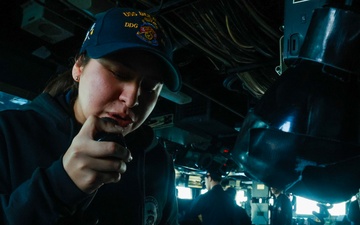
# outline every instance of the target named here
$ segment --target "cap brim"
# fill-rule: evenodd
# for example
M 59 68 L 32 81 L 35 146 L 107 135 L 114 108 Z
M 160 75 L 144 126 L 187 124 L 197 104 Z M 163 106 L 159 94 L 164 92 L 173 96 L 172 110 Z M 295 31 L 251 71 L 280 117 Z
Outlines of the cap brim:
M 101 46 L 101 50 L 100 48 L 98 52 L 97 46 L 91 46 L 87 47 L 86 51 L 88 55 L 92 58 L 98 59 L 115 52 L 132 49 L 143 50 L 153 54 L 158 57 L 164 62 L 167 67 L 168 74 L 164 78 L 164 83 L 170 91 L 176 92 L 180 91 L 182 83 L 181 80 L 179 71 L 169 58 L 166 57 L 162 52 L 150 47 L 143 45 L 140 46 L 136 44 L 130 44 L 118 43 L 120 44 L 108 43 L 110 44 L 105 44 Z

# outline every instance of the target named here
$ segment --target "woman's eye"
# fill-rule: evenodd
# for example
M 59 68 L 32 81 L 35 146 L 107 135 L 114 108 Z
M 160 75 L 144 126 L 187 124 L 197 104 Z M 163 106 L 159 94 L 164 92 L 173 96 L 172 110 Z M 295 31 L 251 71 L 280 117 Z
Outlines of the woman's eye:
M 111 72 L 117 79 L 125 81 L 130 80 L 132 77 L 130 73 L 123 72 L 111 71 L 110 69 Z

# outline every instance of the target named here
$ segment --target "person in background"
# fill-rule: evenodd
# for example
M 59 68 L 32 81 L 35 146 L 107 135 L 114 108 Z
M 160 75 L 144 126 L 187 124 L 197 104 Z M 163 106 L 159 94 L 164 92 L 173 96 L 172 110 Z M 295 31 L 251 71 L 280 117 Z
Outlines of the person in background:
M 283 190 L 274 187 L 270 187 L 271 192 L 274 197 L 274 203 L 270 208 L 270 213 L 271 211 L 270 218 L 270 224 L 273 225 L 291 225 L 292 223 L 292 206 L 290 200 L 282 191 Z
M 184 224 L 193 224 L 199 218 L 202 225 L 231 225 L 232 223 L 234 207 L 233 201 L 223 189 L 220 183 L 222 178 L 221 174 L 216 171 L 208 171 L 205 176 L 205 186 L 208 191 L 194 199 L 189 210 L 185 216 Z
M 154 108 L 164 84 L 175 93 L 181 88 L 181 78 L 172 61 L 172 49 L 170 41 L 162 30 L 156 18 L 140 10 L 125 8 L 114 8 L 96 16 L 96 20 L 89 30 L 71 69 L 52 80 L 41 94 L 21 110 L 8 110 L 0 112 L 0 225 L 41 225 L 64 224 L 69 225 L 108 224 L 135 225 L 153 224 L 177 225 L 177 203 L 175 193 L 175 174 L 172 158 L 157 141 L 151 128 L 142 125 Z
M 233 187 L 228 187 L 225 191 L 232 200 L 233 198 L 233 202 L 235 209 L 235 210 L 233 214 L 234 218 L 233 219 L 233 224 L 244 225 L 250 225 L 252 224 L 251 219 L 244 208 L 243 208 L 236 203 L 236 189 Z
M 297 200 L 296 196 L 291 193 L 289 193 L 288 196 L 291 202 L 293 214 L 293 216 L 296 216 L 296 208 L 297 210 L 296 206 L 297 208 L 296 202 L 297 204 Z
M 356 200 L 350 202 L 348 209 L 347 216 L 348 220 L 350 221 L 351 225 L 360 225 L 360 188 L 359 191 L 356 195 Z

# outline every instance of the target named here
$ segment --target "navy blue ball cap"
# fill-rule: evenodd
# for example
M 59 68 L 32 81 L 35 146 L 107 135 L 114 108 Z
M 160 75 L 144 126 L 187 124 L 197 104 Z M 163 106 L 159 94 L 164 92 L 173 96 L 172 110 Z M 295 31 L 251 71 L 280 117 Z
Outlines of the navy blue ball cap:
M 164 75 L 164 83 L 170 91 L 176 92 L 180 90 L 181 86 L 181 78 L 180 74 L 172 60 L 173 49 L 170 40 L 166 35 L 160 24 L 158 22 L 152 15 L 143 11 L 129 8 L 112 8 L 112 9 L 96 15 L 96 20 L 87 32 L 86 36 L 81 48 L 80 53 L 86 52 L 91 58 L 101 58 L 110 54 L 121 50 L 140 49 L 152 53 L 163 61 L 167 69 L 168 73 Z

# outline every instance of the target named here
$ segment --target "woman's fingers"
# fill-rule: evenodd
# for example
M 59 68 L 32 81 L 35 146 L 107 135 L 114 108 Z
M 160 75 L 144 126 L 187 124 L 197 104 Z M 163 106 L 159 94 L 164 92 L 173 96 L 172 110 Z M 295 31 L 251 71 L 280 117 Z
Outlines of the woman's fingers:
M 118 182 L 121 178 L 121 174 L 125 173 L 127 168 L 126 164 L 132 160 L 131 151 L 124 146 L 112 140 L 96 141 L 93 136 L 100 132 L 118 132 L 122 129 L 119 129 L 113 124 L 95 117 L 90 117 L 84 124 L 78 135 L 74 137 L 72 143 L 63 158 L 63 163 L 65 170 L 77 186 L 86 193 L 91 193 L 104 184 L 109 183 Z

